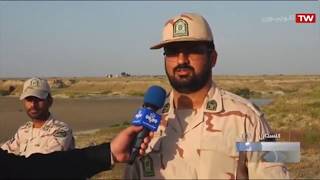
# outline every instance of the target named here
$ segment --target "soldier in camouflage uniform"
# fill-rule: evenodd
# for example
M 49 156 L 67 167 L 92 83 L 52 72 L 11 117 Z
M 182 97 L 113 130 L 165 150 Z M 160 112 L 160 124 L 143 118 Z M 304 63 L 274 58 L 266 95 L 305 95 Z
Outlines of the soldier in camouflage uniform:
M 64 151 L 74 149 L 74 145 L 75 147 L 72 131 L 66 123 L 57 120 L 50 114 L 49 109 L 53 102 L 50 92 L 50 87 L 46 80 L 41 79 L 37 78 L 31 78 L 25 82 L 23 87 L 23 91 L 20 97 L 22 101 L 27 114 L 32 120 L 28 122 L 24 125 L 20 127 L 12 139 L 9 140 L 0 147 L 5 150 L 6 150 L 10 153 L 27 157 L 35 153 L 41 153 L 45 154 L 56 151 Z
M 216 65 L 217 54 L 215 50 L 212 33 L 207 21 L 200 15 L 192 13 L 185 13 L 172 18 L 166 22 L 163 31 L 163 42 L 150 48 L 155 49 L 164 48 L 166 74 L 173 89 L 170 93 L 163 109 L 161 124 L 150 143 L 145 156 L 136 160 L 133 165 L 126 167 L 124 178 L 129 179 L 255 179 L 290 178 L 287 169 L 282 163 L 261 162 L 258 158 L 252 160 L 253 154 L 239 153 L 236 148 L 236 142 L 242 140 L 256 142 L 265 134 L 272 133 L 262 113 L 249 101 L 236 95 L 221 89 L 212 80 L 212 68 Z

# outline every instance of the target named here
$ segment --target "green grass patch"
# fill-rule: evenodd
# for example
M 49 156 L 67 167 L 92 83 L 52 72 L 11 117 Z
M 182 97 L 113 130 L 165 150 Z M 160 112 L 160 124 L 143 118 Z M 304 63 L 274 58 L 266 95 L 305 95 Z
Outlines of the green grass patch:
M 307 145 L 318 145 L 319 147 L 320 137 L 320 132 L 318 128 L 314 127 L 309 127 L 311 128 L 306 128 L 304 131 L 303 139 L 303 143 Z

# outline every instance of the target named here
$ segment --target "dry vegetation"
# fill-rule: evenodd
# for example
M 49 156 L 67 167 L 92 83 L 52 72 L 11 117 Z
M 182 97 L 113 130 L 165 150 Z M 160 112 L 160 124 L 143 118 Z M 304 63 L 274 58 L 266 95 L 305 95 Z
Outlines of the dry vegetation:
M 163 76 L 152 76 L 148 77 L 129 77 L 107 78 L 48 78 L 49 83 L 52 87 L 53 95 L 58 97 L 71 98 L 83 97 L 92 96 L 142 96 L 145 91 L 149 86 L 154 85 L 160 85 L 168 89 L 169 85 L 165 77 Z M 26 79 L 8 79 L 4 80 L 0 80 L 0 94 L 16 96 L 19 95 L 22 89 L 23 81 Z M 14 91 L 9 92 L 10 87 L 14 87 Z
M 281 133 L 281 140 L 299 141 L 302 143 L 301 162 L 296 164 L 288 164 L 290 172 L 292 178 L 320 178 L 320 162 L 319 164 L 320 135 L 320 75 L 306 76 L 268 75 L 260 76 L 214 76 L 215 82 L 221 87 L 246 97 L 270 98 L 273 100 L 271 104 L 262 107 L 272 128 Z M 163 87 L 169 92 L 170 86 L 165 76 L 149 77 L 137 77 L 115 78 L 105 79 L 107 78 L 49 78 L 51 85 L 57 85 L 53 90 L 53 95 L 57 97 L 70 98 L 98 96 L 142 96 L 146 89 L 152 85 L 159 85 Z M 78 147 L 83 147 L 94 143 L 98 143 L 108 141 L 125 125 L 114 127 L 89 134 L 78 134 L 77 139 Z M 22 88 L 23 80 L 19 79 L 7 79 L 5 80 L 0 80 L 0 95 L 18 96 Z M 94 178 L 121 178 L 121 173 L 123 166 L 119 165 L 112 171 L 99 174 Z M 55 80 L 60 79 L 63 83 L 58 86 Z

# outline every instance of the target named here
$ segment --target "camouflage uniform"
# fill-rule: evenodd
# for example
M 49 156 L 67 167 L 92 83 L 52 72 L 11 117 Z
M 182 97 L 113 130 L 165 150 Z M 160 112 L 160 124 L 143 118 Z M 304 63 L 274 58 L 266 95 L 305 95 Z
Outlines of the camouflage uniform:
M 37 153 L 41 153 L 45 154 L 56 151 L 65 151 L 69 150 L 74 149 L 75 145 L 73 135 L 71 130 L 66 123 L 56 120 L 51 115 L 41 128 L 33 128 L 33 124 L 32 121 L 27 122 L 26 124 L 20 127 L 14 137 L 2 145 L 1 148 L 8 151 L 10 153 L 14 153 L 14 154 L 28 157 L 32 154 Z M 38 133 L 34 135 L 34 131 L 38 129 Z
M 245 140 L 250 141 L 258 141 L 263 134 L 270 133 L 270 129 L 265 120 L 262 113 L 253 106 L 249 101 L 231 93 L 223 90 L 213 85 L 209 91 L 203 103 L 202 107 L 196 110 L 179 110 L 179 112 L 174 108 L 173 97 L 173 93 L 170 94 L 167 104 L 164 106 L 163 111 L 161 124 L 150 143 L 145 156 L 136 160 L 132 166 L 127 166 L 125 172 L 124 178 L 129 179 L 233 179 L 240 177 L 255 179 L 289 178 L 286 167 L 280 163 L 273 163 L 249 161 L 239 161 L 239 153 L 237 152 L 235 143 L 245 134 L 252 134 Z

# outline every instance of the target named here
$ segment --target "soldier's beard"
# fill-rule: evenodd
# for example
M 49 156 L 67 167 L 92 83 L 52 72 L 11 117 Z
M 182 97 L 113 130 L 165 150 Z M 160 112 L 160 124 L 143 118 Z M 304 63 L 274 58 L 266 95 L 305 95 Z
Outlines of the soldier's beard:
M 32 119 L 43 120 L 47 120 L 50 115 L 50 112 L 48 110 L 44 111 L 43 110 L 39 110 L 36 112 L 32 112 L 33 109 L 29 109 L 28 111 L 27 109 L 27 115 Z
M 204 87 L 210 79 L 211 77 L 211 68 L 212 67 L 205 63 L 204 70 L 198 74 L 195 74 L 194 68 L 186 64 L 176 66 L 173 71 L 173 75 L 169 75 L 169 74 L 166 68 L 166 74 L 172 87 L 177 91 L 180 93 L 189 94 L 197 91 Z M 191 72 L 189 76 L 180 77 L 180 76 L 176 74 L 177 70 L 181 69 L 179 68 L 184 68 L 190 70 Z

